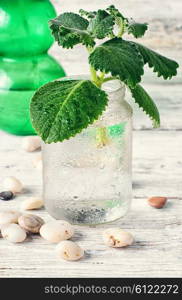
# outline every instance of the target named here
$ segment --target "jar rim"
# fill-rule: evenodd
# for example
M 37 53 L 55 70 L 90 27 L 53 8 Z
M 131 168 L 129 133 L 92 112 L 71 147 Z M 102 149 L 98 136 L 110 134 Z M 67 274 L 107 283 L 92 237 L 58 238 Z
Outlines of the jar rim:
M 119 92 L 121 90 L 125 89 L 125 85 L 118 79 L 113 79 L 113 80 L 103 83 L 102 88 L 104 91 L 110 94 L 117 92 Z M 90 79 L 90 75 L 88 74 L 81 74 L 77 75 L 73 74 L 75 75 L 68 75 L 56 80 L 64 81 L 68 80 L 85 79 Z M 113 85 L 115 85 L 115 87 L 113 90 Z

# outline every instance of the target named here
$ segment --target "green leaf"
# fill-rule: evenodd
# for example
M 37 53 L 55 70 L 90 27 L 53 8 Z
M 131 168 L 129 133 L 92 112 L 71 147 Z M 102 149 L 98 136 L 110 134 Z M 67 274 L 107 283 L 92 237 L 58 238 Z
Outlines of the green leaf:
M 119 76 L 120 80 L 124 82 L 129 86 L 134 87 L 137 83 L 141 81 L 141 77 L 144 73 L 143 68 L 144 63 L 142 57 L 137 49 L 134 44 L 131 43 L 120 38 L 115 38 L 108 41 L 95 48 L 95 50 L 90 54 L 89 58 L 89 62 L 95 70 L 100 70 L 101 72 L 110 73 L 114 76 Z
M 146 23 L 142 23 L 130 22 L 132 23 L 128 23 L 128 33 L 133 35 L 136 39 L 137 38 L 144 36 L 145 33 L 148 28 L 148 24 Z
M 65 48 L 72 48 L 76 45 L 80 43 L 84 45 L 94 47 L 95 43 L 91 35 L 88 33 L 87 28 L 89 24 L 88 20 L 85 19 L 77 14 L 73 13 L 65 13 L 60 15 L 54 19 L 50 21 L 50 26 L 53 35 L 58 44 Z
M 85 16 L 89 19 L 94 18 L 97 13 L 96 11 L 87 11 L 83 9 L 80 9 L 79 12 L 81 16 Z
M 145 65 L 147 62 L 149 66 L 149 67 L 154 69 L 152 70 L 158 74 L 158 77 L 163 76 L 164 79 L 171 79 L 171 77 L 176 75 L 177 73 L 177 68 L 179 67 L 178 63 L 164 56 L 163 56 L 156 52 L 140 44 L 136 43 L 134 43 L 138 48 L 138 49 L 143 57 Z
M 106 93 L 100 89 L 89 80 L 70 80 L 66 81 L 59 81 L 51 82 L 45 85 L 38 90 L 37 90 L 32 99 L 30 109 L 32 124 L 36 131 L 46 143 L 60 142 L 73 136 L 80 132 L 90 124 L 91 124 L 101 115 L 105 108 L 108 101 Z
M 159 127 L 160 125 L 160 117 L 158 109 L 156 105 L 152 99 L 144 89 L 141 85 L 138 84 L 134 89 L 130 88 L 130 90 L 135 101 L 139 106 L 141 108 L 142 108 L 145 113 L 150 117 L 153 122 L 153 126 L 155 127 Z
M 124 21 L 126 19 L 121 13 L 114 5 L 111 5 L 105 10 L 109 12 L 111 16 L 115 17 L 119 17 L 123 19 Z
M 95 37 L 99 39 L 102 39 L 112 33 L 114 24 L 114 18 L 107 13 L 106 11 L 102 10 L 98 10 L 98 11 L 95 16 L 96 17 L 91 18 L 88 28 L 88 31 Z

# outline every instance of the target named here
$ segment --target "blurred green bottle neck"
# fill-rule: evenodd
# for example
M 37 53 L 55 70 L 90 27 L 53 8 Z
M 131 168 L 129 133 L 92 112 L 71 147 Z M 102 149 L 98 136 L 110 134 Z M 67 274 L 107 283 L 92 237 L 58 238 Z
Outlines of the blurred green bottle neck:
M 53 6 L 49 0 L 0 0 L 0 39 L 1 43 L 0 50 L 0 56 L 11 57 L 31 56 L 46 53 L 53 43 L 54 41 L 50 30 L 48 25 L 48 21 L 56 16 L 56 12 Z

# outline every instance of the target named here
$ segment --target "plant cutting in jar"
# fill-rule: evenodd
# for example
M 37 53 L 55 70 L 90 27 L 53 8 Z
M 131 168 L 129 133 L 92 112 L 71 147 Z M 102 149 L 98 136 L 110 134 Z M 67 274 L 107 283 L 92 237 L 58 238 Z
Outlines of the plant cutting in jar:
M 125 86 L 129 89 L 134 100 L 152 120 L 154 127 L 160 126 L 160 118 L 158 110 L 153 100 L 140 84 L 144 69 L 144 65 L 148 64 L 158 76 L 163 76 L 164 79 L 169 79 L 177 74 L 178 63 L 159 54 L 138 43 L 123 38 L 125 33 L 132 35 L 136 38 L 143 37 L 149 25 L 137 23 L 123 16 L 113 5 L 106 9 L 90 12 L 80 10 L 79 14 L 71 13 L 64 13 L 49 22 L 54 38 L 62 48 L 71 48 L 80 43 L 87 49 L 90 68 L 90 74 L 88 78 L 77 76 L 71 78 L 67 77 L 58 81 L 51 82 L 41 87 L 32 98 L 30 110 L 33 126 L 44 142 L 42 146 L 43 152 L 43 167 L 44 199 L 46 208 L 51 215 L 58 219 L 66 219 L 72 223 L 83 224 L 95 224 L 113 221 L 125 215 L 129 208 L 132 197 L 131 162 L 131 150 L 132 110 L 129 104 L 124 100 Z
M 74 136 L 88 126 L 98 119 L 105 109 L 108 103 L 108 99 L 107 95 L 102 89 L 102 84 L 107 81 L 118 79 L 124 83 L 129 89 L 135 101 L 152 120 L 155 128 L 160 125 L 160 117 L 157 107 L 152 99 L 140 84 L 144 69 L 145 64 L 152 68 L 158 77 L 161 76 L 165 79 L 169 79 L 177 74 L 178 64 L 173 60 L 167 58 L 159 54 L 136 42 L 123 39 L 124 32 L 130 34 L 137 38 L 143 37 L 148 27 L 146 23 L 137 23 L 123 16 L 121 12 L 112 5 L 105 10 L 100 10 L 91 12 L 80 10 L 79 14 L 71 13 L 64 13 L 50 21 L 50 27 L 53 35 L 58 44 L 64 48 L 72 48 L 79 43 L 85 46 L 89 53 L 90 74 L 91 72 L 90 80 L 77 80 L 57 81 L 51 82 L 43 86 L 37 91 L 32 99 L 30 109 L 32 122 L 36 131 L 41 137 L 45 143 L 60 142 Z M 97 46 L 96 42 L 107 38 L 107 40 Z M 115 27 L 118 27 L 117 33 Z

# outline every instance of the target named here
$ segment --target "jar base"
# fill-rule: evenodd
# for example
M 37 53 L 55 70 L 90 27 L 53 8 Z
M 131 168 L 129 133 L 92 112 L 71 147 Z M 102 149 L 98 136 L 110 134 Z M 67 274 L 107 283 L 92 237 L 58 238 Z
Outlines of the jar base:
M 116 207 L 112 208 L 106 208 L 108 209 L 100 208 L 94 208 L 96 209 L 90 208 L 80 210 L 62 209 L 57 209 L 53 211 L 54 210 L 47 209 L 48 213 L 54 218 L 58 220 L 65 220 L 69 222 L 74 225 L 79 225 L 88 226 L 92 225 L 92 226 L 109 223 L 113 222 L 123 217 L 128 213 L 129 207 L 122 208 Z

